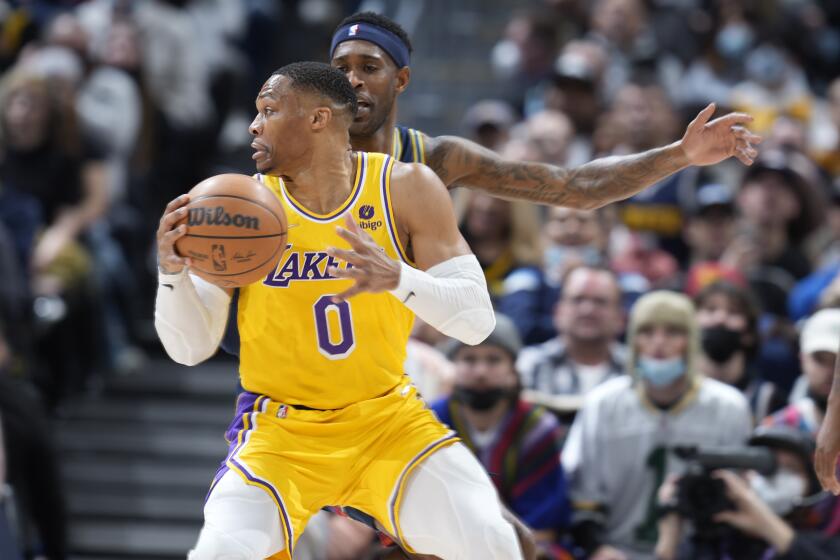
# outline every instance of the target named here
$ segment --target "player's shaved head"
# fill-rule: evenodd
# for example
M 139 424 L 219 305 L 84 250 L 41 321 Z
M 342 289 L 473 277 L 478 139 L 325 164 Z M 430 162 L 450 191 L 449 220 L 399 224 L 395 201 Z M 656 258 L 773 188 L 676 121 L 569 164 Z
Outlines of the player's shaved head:
M 288 78 L 289 87 L 302 93 L 315 94 L 329 100 L 340 109 L 345 109 L 351 119 L 358 112 L 356 96 L 351 85 L 343 73 L 326 64 L 315 62 L 297 62 L 282 67 L 274 71 L 260 93 L 258 97 L 273 97 L 277 95 L 277 85 L 279 81 L 276 77 L 283 76 Z

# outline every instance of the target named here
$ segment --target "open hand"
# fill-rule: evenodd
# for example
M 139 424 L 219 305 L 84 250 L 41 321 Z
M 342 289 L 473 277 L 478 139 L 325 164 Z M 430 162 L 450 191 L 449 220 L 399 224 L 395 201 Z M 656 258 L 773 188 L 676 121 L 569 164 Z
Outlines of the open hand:
M 690 164 L 702 166 L 715 164 L 733 156 L 746 165 L 751 165 L 759 152 L 753 146 L 760 143 L 762 138 L 746 129 L 745 125 L 752 121 L 752 116 L 742 113 L 731 113 L 708 122 L 716 108 L 715 104 L 711 103 L 699 113 L 688 126 L 680 144 Z
M 356 282 L 345 291 L 332 298 L 337 303 L 346 300 L 353 296 L 363 292 L 375 293 L 394 289 L 398 286 L 400 277 L 400 267 L 399 262 L 387 256 L 382 248 L 373 239 L 370 235 L 362 230 L 353 220 L 351 215 L 348 211 L 345 218 L 346 228 L 337 228 L 337 234 L 350 244 L 352 250 L 333 248 L 326 250 L 330 256 L 348 262 L 348 267 L 340 268 L 333 266 L 328 268 L 328 272 L 332 277 L 352 279 Z
M 731 471 L 719 470 L 712 475 L 724 481 L 727 496 L 734 504 L 734 510 L 721 512 L 714 517 L 715 521 L 729 524 L 744 533 L 755 536 L 765 541 L 774 548 L 779 555 L 785 555 L 788 551 L 795 535 L 793 529 L 780 517 L 770 509 L 749 486 L 745 480 Z

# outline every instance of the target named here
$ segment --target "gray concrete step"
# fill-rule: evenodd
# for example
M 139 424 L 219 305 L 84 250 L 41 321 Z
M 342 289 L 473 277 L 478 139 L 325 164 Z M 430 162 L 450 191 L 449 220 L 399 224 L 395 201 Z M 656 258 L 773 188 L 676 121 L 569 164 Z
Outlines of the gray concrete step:
M 208 460 L 221 460 L 228 449 L 221 430 L 194 427 L 162 426 L 158 427 L 135 423 L 110 423 L 106 424 L 79 421 L 63 423 L 56 428 L 60 452 L 72 454 L 88 454 L 94 458 L 120 456 L 141 456 L 161 458 Z
M 101 490 L 107 487 L 135 494 L 139 490 L 161 494 L 177 492 L 203 496 L 222 458 L 216 460 L 194 461 L 189 464 L 172 464 L 164 461 L 144 460 L 140 461 L 110 460 L 83 460 L 72 461 L 63 465 L 62 472 L 68 486 L 76 488 L 96 488 Z
M 69 514 L 74 521 L 104 519 L 121 519 L 134 521 L 187 522 L 201 525 L 204 495 L 187 497 L 175 496 L 170 494 L 162 495 L 137 494 L 133 495 L 102 495 L 101 493 L 81 492 L 77 490 L 69 494 Z
M 238 375 L 236 363 L 227 359 L 217 358 L 193 367 L 182 366 L 169 360 L 156 360 L 151 363 L 146 371 L 133 375 L 109 378 L 106 382 L 106 392 L 112 395 L 122 396 L 129 395 L 133 398 L 151 396 L 184 397 L 188 400 L 215 399 L 225 402 L 237 393 Z
M 121 422 L 128 421 L 148 423 L 158 423 L 176 426 L 214 427 L 223 430 L 233 417 L 235 399 L 234 395 L 222 402 L 207 399 L 189 400 L 158 397 L 151 397 L 140 399 L 135 396 L 112 397 L 106 400 L 90 400 L 75 404 L 66 414 L 75 421 L 106 422 Z
M 119 519 L 82 521 L 74 523 L 71 539 L 71 547 L 75 554 L 95 556 L 100 558 L 106 554 L 114 558 L 143 558 L 149 560 L 184 559 L 189 549 L 194 545 L 200 530 L 200 525 L 192 523 L 152 522 L 127 521 Z

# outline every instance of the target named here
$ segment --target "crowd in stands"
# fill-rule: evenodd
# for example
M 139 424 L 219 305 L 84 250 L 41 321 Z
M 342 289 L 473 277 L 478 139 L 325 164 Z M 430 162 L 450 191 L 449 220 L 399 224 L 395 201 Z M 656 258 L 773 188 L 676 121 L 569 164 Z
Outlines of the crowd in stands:
M 821 494 L 810 464 L 840 349 L 840 3 L 830 0 L 542 0 L 514 10 L 486 61 L 504 94 L 476 102 L 451 129 L 507 157 L 574 167 L 598 157 L 629 154 L 670 144 L 704 105 L 752 114 L 751 129 L 764 136 L 757 162 L 748 168 L 733 159 L 712 167 L 685 169 L 621 203 L 590 211 L 510 202 L 463 189 L 453 191 L 460 228 L 484 269 L 499 319 L 494 335 L 477 347 L 458 346 L 419 323 L 410 344 L 406 368 L 440 418 L 449 423 L 488 470 L 506 507 L 533 530 L 544 558 L 610 560 L 709 558 L 821 560 L 840 557 L 840 499 Z M 153 233 L 165 202 L 207 176 L 224 170 L 250 172 L 247 131 L 253 95 L 266 73 L 295 58 L 325 59 L 331 26 L 358 6 L 333 1 L 335 16 L 315 24 L 295 2 L 200 0 L 6 1 L 0 1 L 0 412 L 5 453 L 0 455 L 0 484 L 10 483 L 19 498 L 51 508 L 25 508 L 38 528 L 35 551 L 53 560 L 67 556 L 58 478 L 47 465 L 44 486 L 27 486 L 27 464 L 51 465 L 48 429 L 21 432 L 23 410 L 45 422 L 71 396 L 94 391 L 104 377 L 139 371 L 148 353 L 143 330 L 155 290 Z M 690 462 L 677 449 L 686 446 L 770 449 L 778 466 L 773 473 L 715 471 L 709 478 L 727 500 L 726 509 L 702 520 L 684 508 Z M 375 553 L 373 530 L 343 516 L 319 516 L 297 553 L 330 560 L 348 560 Z M 0 557 L 4 540 L 3 499 L 0 495 Z

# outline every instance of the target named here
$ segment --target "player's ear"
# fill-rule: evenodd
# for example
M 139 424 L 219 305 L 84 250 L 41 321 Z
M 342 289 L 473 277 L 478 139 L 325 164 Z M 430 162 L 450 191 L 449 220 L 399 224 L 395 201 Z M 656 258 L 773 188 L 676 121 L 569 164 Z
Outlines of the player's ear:
M 396 78 L 396 90 L 398 94 L 403 92 L 407 87 L 410 81 L 410 74 L 411 72 L 409 67 L 405 66 L 397 71 Z
M 328 107 L 323 106 L 321 107 L 316 107 L 311 114 L 311 124 L 313 130 L 319 130 L 327 127 L 332 118 L 332 110 Z

